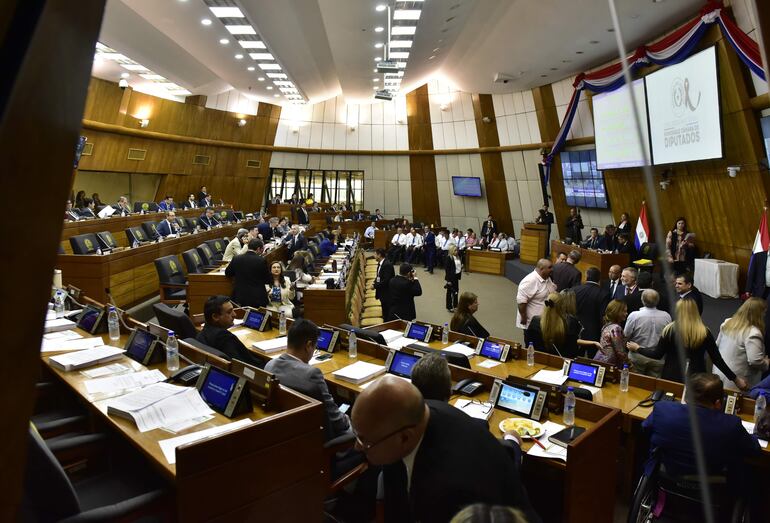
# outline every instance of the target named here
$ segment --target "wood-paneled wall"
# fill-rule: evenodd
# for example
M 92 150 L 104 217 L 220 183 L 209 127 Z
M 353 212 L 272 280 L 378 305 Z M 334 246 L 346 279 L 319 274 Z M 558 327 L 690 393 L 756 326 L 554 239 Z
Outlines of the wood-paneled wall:
M 497 220 L 499 230 L 514 234 L 512 218 L 501 153 L 497 152 L 481 153 L 481 158 L 487 202 L 490 214 Z M 491 94 L 473 94 L 472 98 L 475 122 L 478 141 L 480 147 L 495 147 L 500 146 L 496 118 Z M 483 118 L 489 118 L 489 123 L 484 122 Z M 486 217 L 480 217 L 483 221 Z
M 426 156 L 410 155 L 410 171 L 412 195 L 413 221 L 440 225 L 440 210 L 435 162 L 432 156 Z M 433 150 L 433 145 L 428 92 L 426 84 L 407 94 L 407 118 L 410 150 Z
M 280 116 L 280 106 L 260 102 L 257 115 L 240 115 L 162 99 L 127 89 L 121 89 L 114 83 L 92 78 L 83 120 L 115 125 L 128 129 L 138 128 L 138 120 L 144 118 L 151 120 L 147 130 L 159 134 L 155 136 L 133 136 L 121 133 L 86 128 L 82 132 L 94 146 L 92 155 L 82 157 L 79 168 L 83 170 L 121 172 L 155 173 L 164 175 L 156 197 L 172 193 L 179 201 L 205 184 L 213 196 L 244 210 L 255 210 L 261 205 L 272 152 L 243 148 L 190 143 L 181 139 L 187 137 L 241 143 L 247 145 L 272 145 Z M 128 148 L 145 149 L 146 157 L 141 161 L 128 159 Z M 210 157 L 208 165 L 193 164 L 196 154 Z M 247 166 L 249 160 L 261 161 L 261 166 L 257 168 Z M 243 117 L 247 123 L 242 127 L 237 126 L 238 117 Z

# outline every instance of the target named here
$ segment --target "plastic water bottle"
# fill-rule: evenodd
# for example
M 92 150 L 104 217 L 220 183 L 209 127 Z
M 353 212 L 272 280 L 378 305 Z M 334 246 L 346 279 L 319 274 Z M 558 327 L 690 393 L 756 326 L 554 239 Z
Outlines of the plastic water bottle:
M 63 315 L 65 311 L 65 300 L 63 291 L 59 289 L 55 291 L 54 300 L 54 310 L 57 318 Z
M 284 311 L 281 311 L 279 317 L 279 335 L 283 336 L 284 335 L 285 335 L 287 331 L 286 326 L 286 315 Z
M 357 358 L 357 338 L 355 332 L 351 332 L 349 336 L 348 344 L 349 352 L 349 358 Z
M 96 249 L 96 254 L 100 256 L 103 254 L 101 249 L 99 248 Z
M 621 369 L 620 384 L 620 388 L 621 392 L 627 392 L 629 389 L 629 371 L 628 364 L 624 364 L 622 371 Z
M 449 342 L 449 326 L 448 322 L 445 322 L 443 326 L 442 335 L 442 343 L 444 344 L 448 344 Z
M 764 391 L 759 393 L 755 401 L 754 420 L 755 426 L 759 420 L 762 416 L 766 409 L 767 405 L 767 398 Z
M 532 342 L 531 341 L 528 345 L 527 350 L 527 366 L 531 367 L 534 366 L 534 360 L 535 352 L 534 347 Z
M 179 369 L 179 353 L 177 340 L 173 331 L 169 331 L 168 337 L 166 343 L 166 357 L 167 371 L 174 372 Z
M 570 426 L 574 426 L 575 420 L 575 409 L 576 401 L 573 387 L 569 386 L 564 402 L 563 421 L 565 425 Z
M 110 306 L 108 314 L 108 325 L 109 337 L 112 342 L 117 342 L 120 338 L 120 327 L 118 313 L 114 306 Z
M 132 248 L 136 248 L 139 247 L 139 242 L 135 240 L 134 241 L 132 245 Z

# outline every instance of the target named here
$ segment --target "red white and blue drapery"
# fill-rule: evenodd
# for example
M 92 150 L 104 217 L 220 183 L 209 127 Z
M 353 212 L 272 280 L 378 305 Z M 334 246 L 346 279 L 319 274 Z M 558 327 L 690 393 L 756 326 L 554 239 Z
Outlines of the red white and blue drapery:
M 666 66 L 680 62 L 689 56 L 704 34 L 708 26 L 718 23 L 725 37 L 735 50 L 742 61 L 761 79 L 765 79 L 759 48 L 756 42 L 738 27 L 735 23 L 723 10 L 723 5 L 719 2 L 709 2 L 701 11 L 700 15 L 657 42 L 647 46 L 641 46 L 630 56 L 625 59 L 632 71 L 642 66 L 653 64 Z M 551 149 L 543 158 L 546 185 L 547 184 L 552 160 L 561 150 L 572 125 L 581 94 L 585 90 L 597 93 L 613 91 L 624 85 L 625 81 L 621 61 L 590 73 L 580 73 L 573 82 L 574 90 L 558 134 Z

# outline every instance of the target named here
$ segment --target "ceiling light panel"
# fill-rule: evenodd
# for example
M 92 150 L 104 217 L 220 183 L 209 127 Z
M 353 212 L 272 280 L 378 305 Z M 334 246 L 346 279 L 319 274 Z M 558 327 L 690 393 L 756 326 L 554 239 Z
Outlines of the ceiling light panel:
M 164 90 L 168 95 L 179 96 L 186 96 L 192 93 L 175 83 L 171 82 L 163 76 L 152 71 L 128 57 L 101 43 L 97 42 L 94 60 L 109 61 L 113 62 L 121 67 L 130 71 L 139 72 L 138 76 L 145 80 L 142 86 L 152 86 L 154 95 L 158 92 L 154 90 Z M 124 80 L 130 76 L 128 73 L 122 73 L 121 76 Z
M 281 70 L 281 66 L 279 64 L 269 63 L 258 63 L 259 67 L 263 70 Z
M 266 49 L 266 45 L 262 41 L 256 40 L 238 40 L 238 43 L 245 49 Z
M 396 9 L 394 12 L 393 17 L 394 20 L 419 20 L 421 15 L 421 10 Z
M 271 61 L 275 60 L 275 59 L 271 53 L 264 52 L 266 53 L 249 53 L 249 55 L 252 59 L 257 60 L 266 60 Z
M 210 7 L 211 12 L 218 18 L 244 18 L 242 11 L 237 7 Z
M 414 41 L 410 40 L 392 40 L 390 43 L 390 47 L 393 48 L 411 48 Z
M 286 79 L 287 75 L 284 73 L 268 73 L 265 75 L 269 78 L 274 79 Z
M 250 25 L 225 25 L 225 28 L 233 35 L 252 35 L 256 34 L 255 29 Z
M 409 52 L 397 51 L 396 52 L 392 52 L 390 53 L 390 57 L 394 59 L 408 59 L 409 55 Z
M 414 35 L 416 31 L 416 26 L 393 26 L 391 33 L 393 35 Z

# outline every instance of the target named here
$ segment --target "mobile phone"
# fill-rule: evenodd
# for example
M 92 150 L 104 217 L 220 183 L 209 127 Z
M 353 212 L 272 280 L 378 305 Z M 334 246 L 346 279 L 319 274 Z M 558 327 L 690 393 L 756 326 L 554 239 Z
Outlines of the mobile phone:
M 328 360 L 332 358 L 332 354 L 327 354 L 329 353 L 325 354 L 322 354 L 315 357 L 316 361 L 324 361 Z

